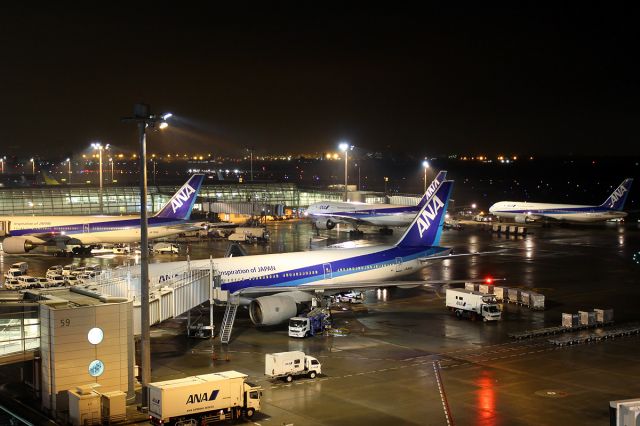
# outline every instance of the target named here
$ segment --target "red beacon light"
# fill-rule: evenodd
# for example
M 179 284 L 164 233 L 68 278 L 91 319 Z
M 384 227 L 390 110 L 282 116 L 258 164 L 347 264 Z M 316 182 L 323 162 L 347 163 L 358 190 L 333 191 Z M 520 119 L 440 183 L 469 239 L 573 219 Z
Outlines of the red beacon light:
M 492 285 L 493 283 L 493 278 L 489 277 L 485 278 L 485 283 L 489 285 Z

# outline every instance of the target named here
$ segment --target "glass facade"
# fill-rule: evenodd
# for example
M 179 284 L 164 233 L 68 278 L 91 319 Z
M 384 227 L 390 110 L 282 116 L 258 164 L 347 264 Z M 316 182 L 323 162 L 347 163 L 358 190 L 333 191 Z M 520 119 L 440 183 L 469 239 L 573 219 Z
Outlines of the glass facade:
M 87 215 L 100 214 L 115 215 L 139 213 L 139 192 L 137 187 L 103 187 L 102 211 L 100 205 L 100 193 L 97 187 L 72 187 L 58 186 L 40 188 L 0 188 L 0 215 Z M 194 210 L 199 210 L 202 206 L 197 203 L 214 202 L 260 202 L 266 204 L 281 204 L 291 208 L 305 207 L 315 202 L 330 200 L 339 201 L 343 198 L 340 191 L 304 190 L 291 183 L 255 184 L 246 183 L 229 184 L 203 185 L 200 191 L 199 198 Z M 155 213 L 181 186 L 149 186 L 148 191 L 148 210 Z
M 0 357 L 26 351 L 39 349 L 40 345 L 40 329 L 39 308 L 37 304 L 25 303 L 8 303 L 4 304 L 0 304 Z

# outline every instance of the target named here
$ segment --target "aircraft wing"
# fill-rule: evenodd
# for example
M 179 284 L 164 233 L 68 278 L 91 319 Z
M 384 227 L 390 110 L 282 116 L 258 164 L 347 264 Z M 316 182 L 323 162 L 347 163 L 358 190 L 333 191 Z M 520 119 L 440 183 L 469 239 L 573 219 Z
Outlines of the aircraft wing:
M 327 218 L 337 223 L 343 223 L 353 225 L 374 225 L 369 221 L 362 218 L 356 218 L 351 216 L 345 215 L 328 214 L 326 215 L 322 215 L 323 218 Z
M 440 260 L 452 258 L 471 256 L 475 256 L 491 254 L 498 254 L 507 252 L 507 250 L 504 249 L 500 250 L 481 252 L 465 253 L 455 254 L 451 253 L 446 255 L 438 256 L 431 256 L 417 259 L 422 263 L 424 263 L 433 260 Z
M 279 293 L 291 291 L 316 292 L 326 291 L 357 290 L 364 290 L 391 287 L 410 288 L 422 286 L 474 283 L 492 283 L 495 281 L 503 281 L 505 278 L 475 279 L 451 280 L 428 280 L 406 281 L 356 281 L 347 283 L 331 284 L 305 284 L 297 286 L 274 286 L 252 287 L 241 289 L 233 294 L 243 296 L 255 296 L 272 293 Z

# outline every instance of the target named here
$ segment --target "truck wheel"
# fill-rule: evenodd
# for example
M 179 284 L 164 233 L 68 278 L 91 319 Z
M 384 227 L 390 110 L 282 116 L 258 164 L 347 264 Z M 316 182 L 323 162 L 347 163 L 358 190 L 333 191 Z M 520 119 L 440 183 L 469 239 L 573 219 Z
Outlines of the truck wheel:
M 456 310 L 456 312 L 455 313 L 457 318 L 461 318 L 462 316 L 462 312 L 460 310 Z
M 313 379 L 316 377 L 316 373 L 317 372 L 314 371 L 310 372 L 309 376 L 312 380 Z
M 293 378 L 291 375 L 287 375 L 285 380 L 287 381 L 285 382 L 290 382 L 288 383 L 292 382 Z
M 253 416 L 255 412 L 253 408 L 249 408 L 246 410 L 245 417 L 249 418 L 253 417 Z

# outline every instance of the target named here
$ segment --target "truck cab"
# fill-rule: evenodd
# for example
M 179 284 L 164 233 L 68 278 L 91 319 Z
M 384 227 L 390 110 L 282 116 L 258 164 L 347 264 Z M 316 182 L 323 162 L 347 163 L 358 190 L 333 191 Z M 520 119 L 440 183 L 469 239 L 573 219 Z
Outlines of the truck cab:
M 319 361 L 315 358 L 310 356 L 305 356 L 305 370 L 307 370 L 309 375 L 311 378 L 315 378 L 316 375 L 320 375 L 321 373 L 321 365 Z
M 305 317 L 292 317 L 289 321 L 288 335 L 291 337 L 305 337 L 311 334 L 311 324 L 309 318 Z
M 256 411 L 260 411 L 260 402 L 262 395 L 262 388 L 247 382 L 244 382 L 244 415 L 246 418 L 250 418 L 254 415 Z
M 482 310 L 481 315 L 485 321 L 496 321 L 501 319 L 501 311 L 496 303 L 492 303 L 490 304 L 482 304 Z

